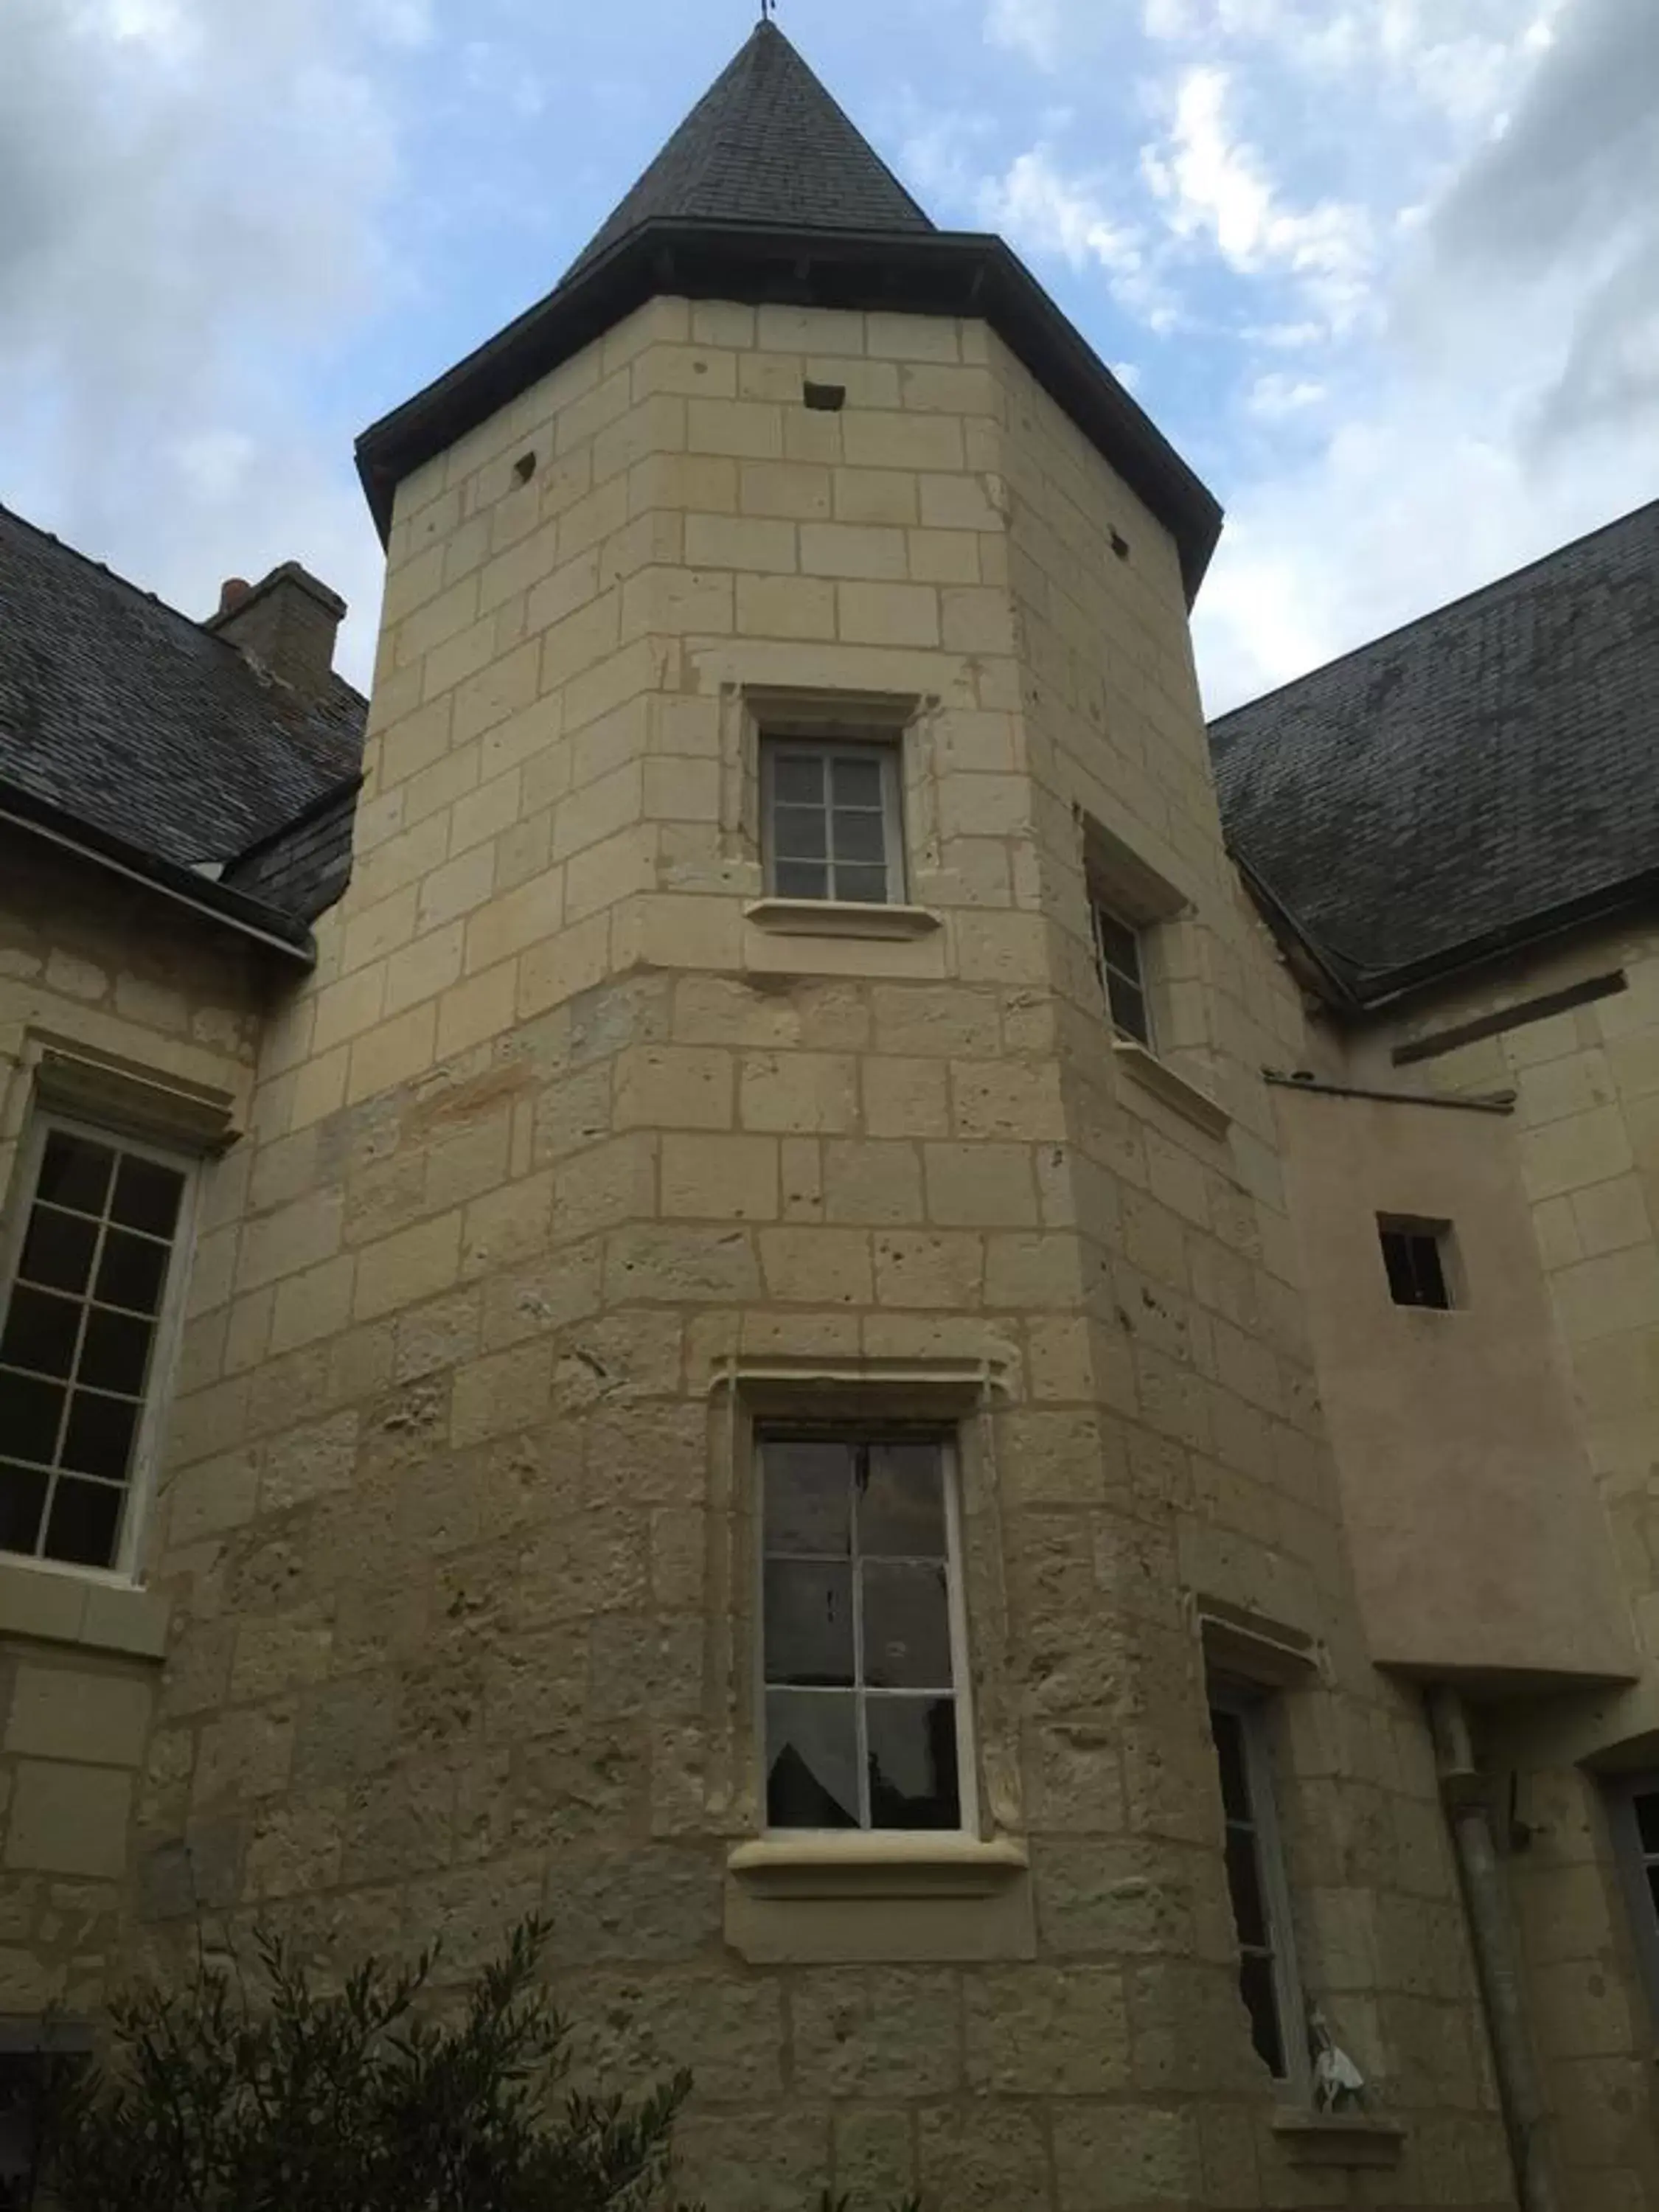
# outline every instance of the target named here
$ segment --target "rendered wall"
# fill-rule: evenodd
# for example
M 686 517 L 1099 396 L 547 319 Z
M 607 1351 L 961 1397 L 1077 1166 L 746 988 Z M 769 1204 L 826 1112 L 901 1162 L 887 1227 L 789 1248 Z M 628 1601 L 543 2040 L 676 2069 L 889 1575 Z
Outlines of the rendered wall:
M 1324 1406 L 1335 1449 L 1365 1632 L 1373 1659 L 1432 1679 L 1462 1679 L 1514 1689 L 1539 1676 L 1620 1677 L 1636 1672 L 1636 1655 L 1522 1190 L 1515 1133 L 1507 1115 L 1283 1088 L 1276 1092 Z M 1451 1221 L 1452 1310 L 1397 1307 L 1390 1299 L 1377 1229 L 1384 1214 Z
M 1547 1288 L 1580 1432 L 1617 1565 L 1618 1588 L 1607 1617 L 1635 1625 L 1640 1677 L 1633 1684 L 1502 1707 L 1485 1724 L 1485 1756 L 1497 1774 L 1516 1777 L 1516 1805 L 1530 1834 L 1508 1865 L 1528 1954 L 1530 1997 L 1570 2187 L 1569 2201 L 1632 2211 L 1659 2203 L 1659 2114 L 1653 2098 L 1654 2002 L 1637 1973 L 1627 1903 L 1613 1863 L 1601 1776 L 1659 1765 L 1659 1576 L 1652 1498 L 1659 1437 L 1659 945 L 1650 924 L 1586 931 L 1542 953 L 1431 995 L 1368 1038 L 1352 1061 L 1375 1075 L 1455 1092 L 1515 1091 L 1516 1179 L 1534 1227 L 1533 1263 Z M 1516 1013 L 1538 997 L 1622 973 L 1626 989 L 1390 1073 L 1392 1048 L 1492 1016 Z
M 1260 1064 L 1294 1047 L 1301 1016 L 1221 856 L 1173 549 L 1098 459 L 977 325 L 657 301 L 410 481 L 398 495 L 353 886 L 320 928 L 321 968 L 265 1040 L 235 1249 L 179 1401 L 155 1571 L 177 1615 L 143 1801 L 131 1955 L 164 1960 L 193 1937 L 193 1910 L 276 1921 L 323 1954 L 416 1948 L 440 1927 L 458 1974 L 532 1905 L 550 1912 L 558 1990 L 610 2055 L 697 2065 L 701 2096 L 682 2131 L 688 2188 L 720 2212 L 794 2212 L 816 2188 L 927 2191 L 949 2207 L 1334 2204 L 1506 2206 L 1507 2182 L 1420 1716 L 1364 1663 Z M 879 1874 L 833 1906 L 727 1866 L 758 1827 L 746 1420 L 757 1407 L 835 1385 L 838 1404 L 948 1407 L 965 1424 L 968 1592 L 984 1810 L 1014 1861 L 970 1893 Z M 1407 2136 L 1384 2177 L 1292 2169 L 1237 1999 L 1196 1622 L 1200 1601 L 1307 1639 L 1310 1664 L 1285 1705 L 1284 1796 L 1307 1975 Z M 904 941 L 788 937 L 755 918 L 754 696 L 817 690 L 907 700 L 912 897 L 933 923 Z M 1225 1127 L 1138 1082 L 1110 1049 L 1088 951 L 1079 808 L 1178 888 L 1189 909 L 1170 933 L 1170 1060 L 1231 1109 Z M 802 376 L 847 387 L 840 415 L 801 407 Z

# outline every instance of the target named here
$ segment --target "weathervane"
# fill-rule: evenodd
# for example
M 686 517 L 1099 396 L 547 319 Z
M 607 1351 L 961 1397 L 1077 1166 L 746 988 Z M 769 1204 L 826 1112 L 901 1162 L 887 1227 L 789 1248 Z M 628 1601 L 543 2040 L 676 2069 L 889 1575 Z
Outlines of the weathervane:
M 772 20 L 775 15 L 777 0 L 760 0 L 761 21 L 765 21 Z

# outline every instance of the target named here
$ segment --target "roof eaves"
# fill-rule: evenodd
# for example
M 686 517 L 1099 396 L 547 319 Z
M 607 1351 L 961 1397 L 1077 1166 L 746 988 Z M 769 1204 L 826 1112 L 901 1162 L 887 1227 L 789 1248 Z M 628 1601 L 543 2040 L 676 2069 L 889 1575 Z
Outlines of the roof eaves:
M 647 221 L 442 376 L 366 430 L 356 442 L 358 471 L 384 543 L 397 483 L 655 295 L 974 315 L 988 319 L 1175 538 L 1189 602 L 1195 597 L 1220 532 L 1220 506 L 1014 253 L 999 239 L 980 234 L 921 231 L 878 234 L 736 223 Z
M 307 969 L 314 966 L 317 949 L 309 929 L 243 894 L 179 864 L 157 856 L 80 818 L 9 780 L 0 778 L 0 827 L 9 827 L 125 880 Z

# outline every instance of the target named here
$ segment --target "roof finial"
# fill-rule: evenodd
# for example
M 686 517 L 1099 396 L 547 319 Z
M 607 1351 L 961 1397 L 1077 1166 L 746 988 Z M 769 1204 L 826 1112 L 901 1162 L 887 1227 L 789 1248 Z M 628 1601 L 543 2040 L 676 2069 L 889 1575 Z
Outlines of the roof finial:
M 766 22 L 773 20 L 775 15 L 777 0 L 760 0 L 761 21 Z

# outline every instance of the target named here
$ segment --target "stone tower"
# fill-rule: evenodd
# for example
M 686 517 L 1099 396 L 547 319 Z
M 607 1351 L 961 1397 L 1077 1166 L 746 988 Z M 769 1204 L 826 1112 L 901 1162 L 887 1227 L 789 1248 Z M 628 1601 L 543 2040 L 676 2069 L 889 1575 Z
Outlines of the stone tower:
M 220 1271 L 207 1270 L 178 1402 L 156 1571 L 179 1625 L 142 1807 L 136 1941 L 165 1948 L 198 1905 L 337 1950 L 444 1941 L 459 1973 L 523 1911 L 548 1911 L 559 1992 L 607 2060 L 697 2069 L 685 2183 L 717 2212 L 799 2212 L 815 2188 L 927 2194 L 951 2211 L 1360 2203 L 1308 2156 L 1370 2163 L 1370 2207 L 1509 2201 L 1426 1740 L 1413 1705 L 1365 1662 L 1309 1363 L 1262 1065 L 1297 1056 L 1302 1009 L 1223 854 L 1187 625 L 1219 518 L 1210 496 L 1006 246 L 934 228 L 771 25 L 763 24 L 550 296 L 364 437 L 359 459 L 390 563 L 352 884 L 319 930 L 319 975 L 266 1035 L 248 1142 L 219 1171 Z M 1299 1886 L 1254 1931 L 1231 1912 L 1267 1786 L 1216 1765 L 1231 1720 L 1291 1686 L 1264 1744 Z M 1308 2117 L 1304 1986 L 1409 2125 L 1325 2142 Z

